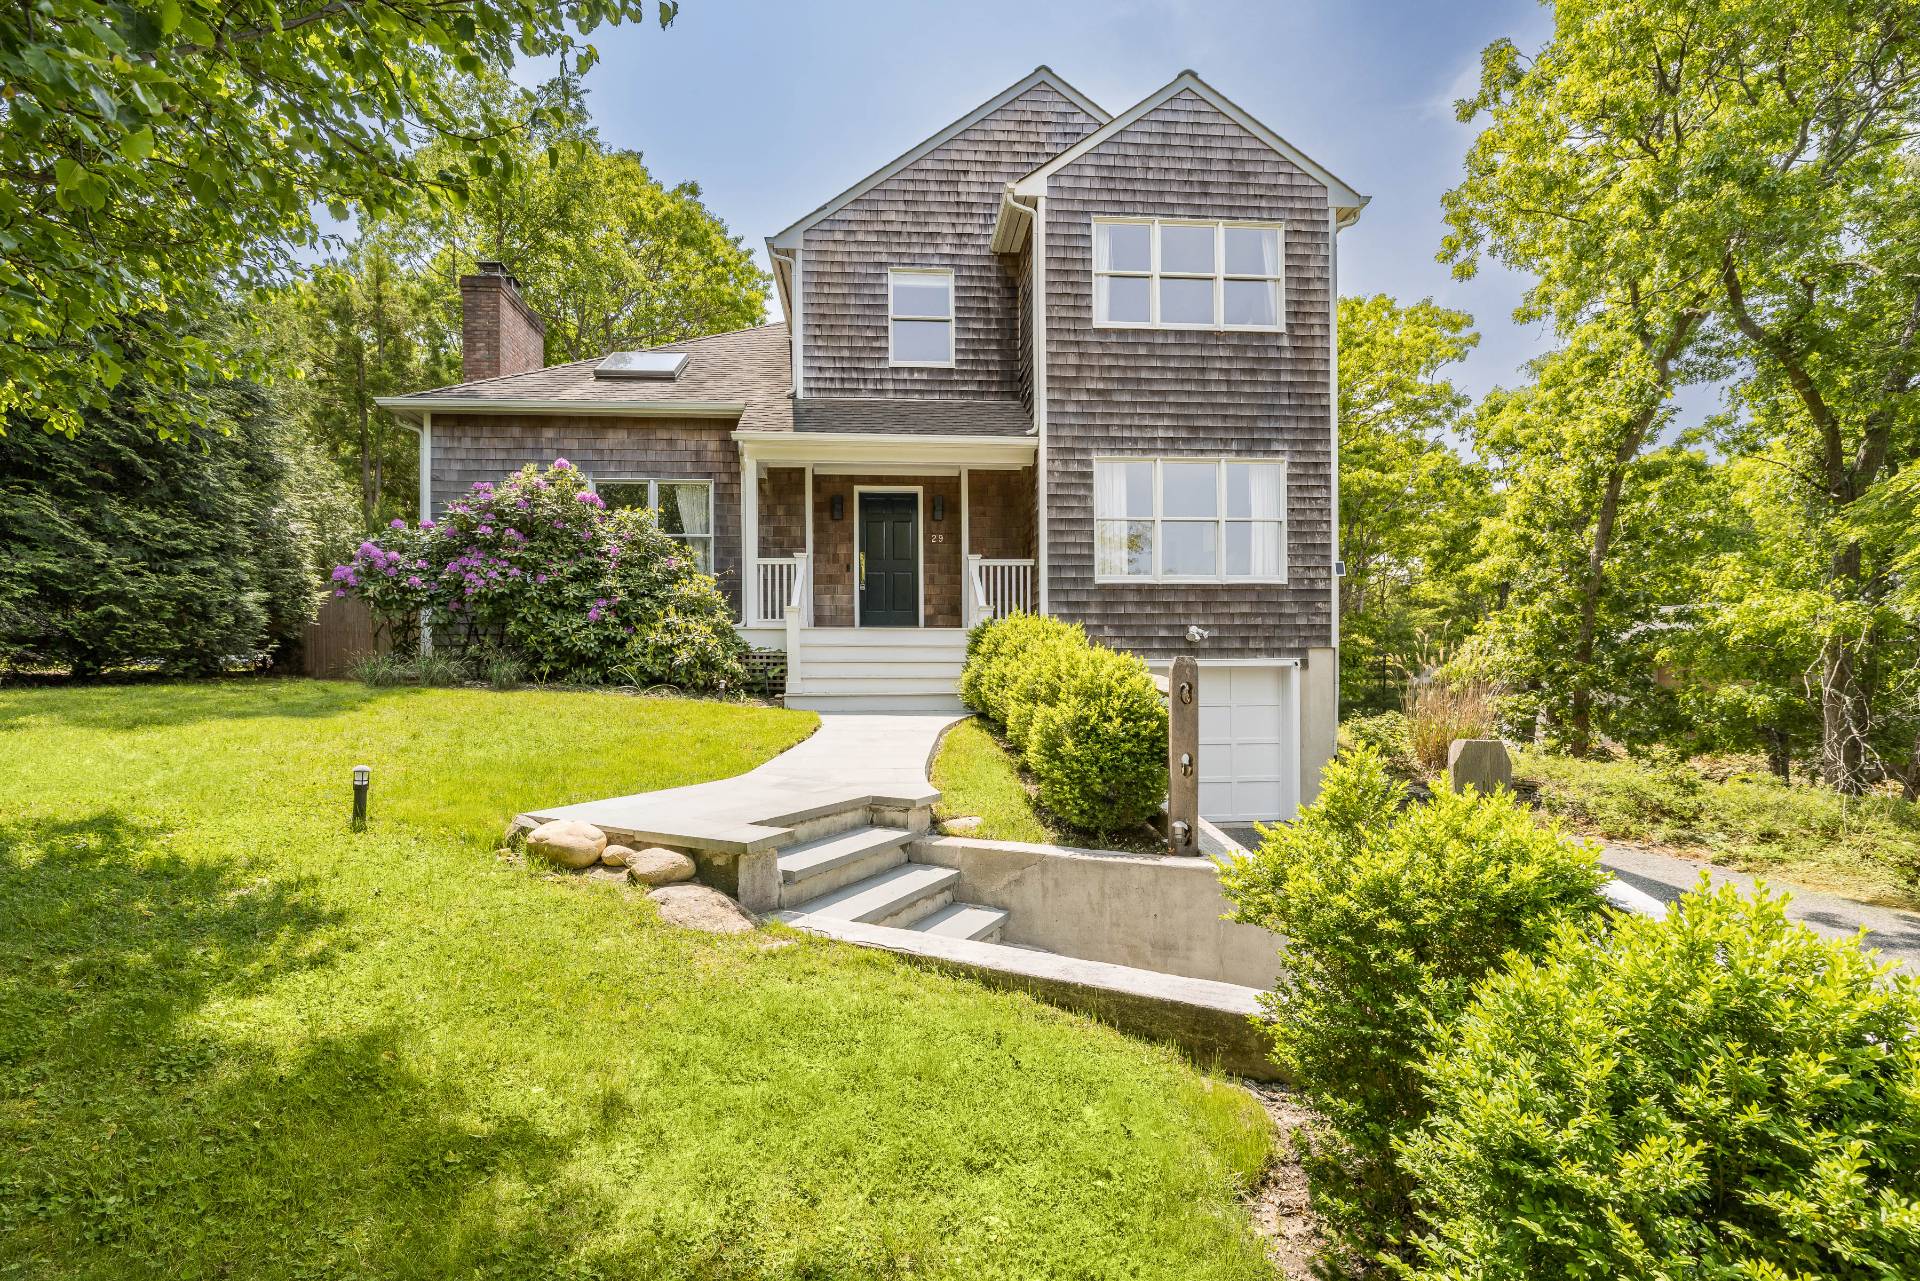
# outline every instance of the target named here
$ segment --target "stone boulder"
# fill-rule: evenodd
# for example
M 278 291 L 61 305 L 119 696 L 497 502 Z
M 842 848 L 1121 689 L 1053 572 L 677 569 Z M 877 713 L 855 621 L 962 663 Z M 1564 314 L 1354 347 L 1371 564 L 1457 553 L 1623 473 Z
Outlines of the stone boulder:
M 575 869 L 590 867 L 598 863 L 607 846 L 606 835 L 595 826 L 576 820 L 553 820 L 535 827 L 526 837 L 526 847 L 529 853 L 560 866 Z
M 600 861 L 606 866 L 614 868 L 626 868 L 635 852 L 631 847 L 618 844 L 609 844 L 602 853 Z
M 756 921 L 730 897 L 710 887 L 697 884 L 673 884 L 654 889 L 647 897 L 657 905 L 663 921 L 671 925 L 718 934 L 748 933 L 756 927 Z
M 696 875 L 695 862 L 685 854 L 659 847 L 651 847 L 644 850 L 629 853 L 626 860 L 628 878 L 639 884 L 660 886 L 690 880 Z
M 1450 744 L 1448 759 L 1448 783 L 1454 791 L 1461 791 L 1470 785 L 1481 795 L 1489 794 L 1497 787 L 1512 788 L 1512 763 L 1504 744 L 1499 739 L 1457 739 Z

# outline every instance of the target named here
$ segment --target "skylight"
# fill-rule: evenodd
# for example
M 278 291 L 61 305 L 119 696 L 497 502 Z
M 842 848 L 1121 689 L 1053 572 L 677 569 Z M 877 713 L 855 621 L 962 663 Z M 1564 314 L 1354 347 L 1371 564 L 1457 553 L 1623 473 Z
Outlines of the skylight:
M 689 353 L 671 352 L 624 351 L 611 353 L 602 359 L 593 371 L 596 378 L 675 379 L 679 377 L 689 358 Z

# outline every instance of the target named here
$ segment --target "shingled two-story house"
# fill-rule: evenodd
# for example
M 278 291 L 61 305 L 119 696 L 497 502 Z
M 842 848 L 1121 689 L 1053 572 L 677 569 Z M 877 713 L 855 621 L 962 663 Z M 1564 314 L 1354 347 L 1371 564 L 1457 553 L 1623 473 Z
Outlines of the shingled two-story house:
M 753 643 L 788 651 L 788 702 L 828 710 L 952 707 L 965 627 L 983 617 L 1025 608 L 1083 623 L 1091 636 L 1160 664 L 1192 652 L 1202 671 L 1202 812 L 1215 819 L 1286 818 L 1311 793 L 1334 741 L 1336 693 L 1335 242 L 1366 200 L 1190 72 L 1114 117 L 1043 67 L 767 240 L 787 323 L 541 369 L 541 325 L 498 264 L 463 280 L 465 383 L 383 402 L 419 428 L 424 515 L 476 481 L 562 455 L 587 472 L 607 502 L 653 506 L 718 575 Z

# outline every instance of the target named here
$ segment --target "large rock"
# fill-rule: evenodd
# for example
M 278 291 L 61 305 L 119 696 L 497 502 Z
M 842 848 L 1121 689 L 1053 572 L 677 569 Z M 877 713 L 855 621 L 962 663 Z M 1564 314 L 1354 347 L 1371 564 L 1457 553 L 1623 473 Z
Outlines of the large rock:
M 1471 785 L 1481 796 L 1490 793 L 1497 787 L 1512 788 L 1512 762 L 1503 743 L 1497 739 L 1457 739 L 1450 744 L 1448 759 L 1448 781 L 1453 790 L 1460 791 Z
M 626 863 L 629 878 L 636 883 L 659 886 L 693 879 L 697 870 L 695 862 L 685 854 L 659 847 L 652 847 L 628 854 Z
M 606 835 L 595 826 L 576 820 L 553 820 L 535 827 L 526 837 L 526 847 L 530 853 L 558 865 L 575 869 L 589 867 L 598 863 L 607 845 Z
M 658 906 L 662 920 L 672 925 L 719 934 L 732 934 L 752 931 L 757 923 L 734 900 L 717 890 L 698 884 L 676 884 L 660 887 L 650 892 L 648 898 Z
M 614 868 L 625 868 L 635 853 L 631 847 L 619 844 L 608 844 L 601 854 L 601 861 L 604 865 Z

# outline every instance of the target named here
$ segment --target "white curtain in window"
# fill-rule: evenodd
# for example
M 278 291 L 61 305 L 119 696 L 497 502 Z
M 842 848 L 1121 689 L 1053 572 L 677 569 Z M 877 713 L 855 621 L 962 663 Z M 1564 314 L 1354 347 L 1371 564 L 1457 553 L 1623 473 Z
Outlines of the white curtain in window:
M 678 532 L 688 535 L 697 536 L 711 534 L 712 525 L 709 501 L 710 488 L 704 483 L 688 483 L 660 482 L 661 509 L 676 511 L 680 520 Z
M 1251 514 L 1255 522 L 1253 526 L 1251 573 L 1259 577 L 1277 577 L 1283 570 L 1284 500 L 1283 471 L 1279 465 L 1256 465 L 1249 468 Z
M 1095 493 L 1094 497 L 1096 557 L 1096 573 L 1102 576 L 1119 576 L 1127 573 L 1128 555 L 1127 525 L 1124 518 L 1127 513 L 1127 476 L 1124 464 L 1098 461 L 1095 465 Z

